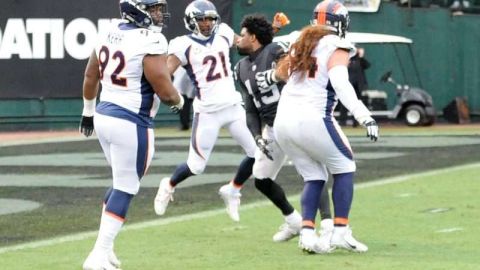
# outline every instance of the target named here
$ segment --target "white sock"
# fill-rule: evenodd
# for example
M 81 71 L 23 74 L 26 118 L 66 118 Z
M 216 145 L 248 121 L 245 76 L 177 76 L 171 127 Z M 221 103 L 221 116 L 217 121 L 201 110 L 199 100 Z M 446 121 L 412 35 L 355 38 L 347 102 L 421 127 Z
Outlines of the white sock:
M 299 233 L 304 236 L 309 235 L 315 235 L 315 230 L 310 228 L 302 228 L 301 232 Z
M 334 228 L 334 224 L 332 219 L 323 219 L 322 221 L 321 219 L 320 227 L 321 229 L 325 229 L 332 230 Z
M 124 222 L 110 215 L 103 211 L 102 215 L 97 239 L 95 245 L 94 249 L 99 249 L 108 252 L 113 249 L 113 243 L 122 226 Z
M 292 213 L 286 216 L 285 217 L 285 221 L 289 224 L 293 224 L 300 223 L 302 222 L 302 218 L 300 214 L 295 210 Z

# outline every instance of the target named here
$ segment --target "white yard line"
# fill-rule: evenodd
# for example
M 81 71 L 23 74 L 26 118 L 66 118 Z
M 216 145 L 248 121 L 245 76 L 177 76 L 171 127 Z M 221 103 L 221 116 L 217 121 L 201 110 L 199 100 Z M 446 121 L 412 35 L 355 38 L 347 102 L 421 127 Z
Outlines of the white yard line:
M 388 178 L 378 180 L 370 182 L 356 184 L 355 189 L 361 189 L 375 187 L 407 181 L 414 178 L 431 176 L 465 169 L 480 167 L 480 163 L 472 163 L 474 164 L 469 164 L 433 170 L 424 172 Z M 168 218 L 161 218 L 154 220 L 127 225 L 121 230 L 125 231 L 134 230 L 159 226 L 168 225 L 174 223 L 188 221 L 216 216 L 225 213 L 225 209 L 219 209 L 213 210 Z M 19 251 L 27 249 L 32 249 L 46 247 L 68 242 L 79 241 L 91 238 L 96 237 L 98 231 L 90 231 L 92 232 L 79 233 L 66 236 L 58 237 L 51 239 L 38 241 L 6 247 L 0 249 L 0 254 L 15 251 Z M 240 206 L 242 211 L 254 208 L 271 205 L 270 201 L 261 201 Z M 299 195 L 289 197 L 290 200 L 299 200 Z

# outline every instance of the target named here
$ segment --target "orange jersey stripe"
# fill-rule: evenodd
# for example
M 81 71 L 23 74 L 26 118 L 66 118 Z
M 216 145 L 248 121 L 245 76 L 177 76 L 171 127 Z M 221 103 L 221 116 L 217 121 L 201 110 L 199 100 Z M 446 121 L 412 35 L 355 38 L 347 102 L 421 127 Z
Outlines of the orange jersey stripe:
M 348 218 L 334 218 L 334 224 L 347 225 L 349 221 Z
M 125 218 L 123 218 L 113 213 L 106 211 L 104 213 L 109 216 L 121 222 L 125 222 Z
M 310 227 L 315 228 L 315 223 L 313 221 L 309 220 L 303 220 L 302 222 L 302 226 L 305 227 Z
M 242 188 L 242 185 L 239 185 L 235 183 L 233 179 L 232 178 L 231 182 L 234 187 L 240 189 Z

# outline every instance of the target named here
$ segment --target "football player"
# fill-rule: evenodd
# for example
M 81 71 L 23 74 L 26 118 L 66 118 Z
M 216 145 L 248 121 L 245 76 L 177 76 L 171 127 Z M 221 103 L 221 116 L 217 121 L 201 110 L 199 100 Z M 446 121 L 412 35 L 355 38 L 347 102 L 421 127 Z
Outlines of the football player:
M 205 168 L 219 133 L 220 128 L 225 127 L 230 133 L 233 138 L 245 151 L 246 156 L 240 164 L 236 174 L 230 182 L 220 188 L 219 193 L 225 203 L 228 214 L 232 220 L 239 221 L 240 190 L 243 184 L 251 175 L 256 145 L 246 123 L 245 111 L 241 105 L 242 99 L 240 93 L 235 90 L 234 82 L 229 55 L 229 51 L 238 37 L 228 25 L 221 23 L 221 19 L 215 7 L 209 0 L 196 0 L 187 5 L 184 20 L 186 28 L 192 33 L 172 39 L 169 45 L 168 68 L 172 74 L 181 64 L 186 70 L 195 87 L 195 97 L 193 105 L 194 115 L 188 160 L 177 167 L 171 176 L 161 180 L 154 204 L 156 214 L 163 215 L 173 195 L 176 186 L 190 176 L 201 174 Z
M 281 24 L 270 24 L 264 16 L 258 15 L 246 15 L 241 23 L 240 37 L 237 42 L 237 48 L 240 55 L 248 55 L 240 60 L 235 67 L 236 79 L 240 86 L 246 110 L 247 124 L 258 146 L 255 156 L 255 163 L 253 167 L 253 174 L 256 188 L 273 202 L 280 210 L 284 216 L 285 222 L 273 237 L 275 242 L 288 240 L 299 234 L 302 224 L 302 217 L 288 201 L 281 186 L 274 181 L 287 158 L 277 143 L 273 131 L 273 124 L 281 91 L 284 86 L 283 82 L 275 83 L 264 89 L 258 87 L 255 78 L 256 73 L 274 68 L 278 59 L 285 55 L 284 47 L 272 42 L 275 30 L 281 28 Z M 330 240 L 329 235 L 333 230 L 333 223 L 330 212 L 328 193 L 328 189 L 323 189 L 320 210 L 322 216 L 321 229 L 322 239 Z
M 273 82 L 280 80 L 288 80 L 283 90 L 274 124 L 274 131 L 279 144 L 292 160 L 304 180 L 304 188 L 301 201 L 303 218 L 303 227 L 300 234 L 300 247 L 305 251 L 315 253 L 325 253 L 337 248 L 342 248 L 356 252 L 366 252 L 368 247 L 355 239 L 349 226 L 349 214 L 353 197 L 353 180 L 356 166 L 350 144 L 333 115 L 333 110 L 339 99 L 348 109 L 359 123 L 367 128 L 367 136 L 374 142 L 378 137 L 378 127 L 370 112 L 357 97 L 348 79 L 348 68 L 349 58 L 354 55 L 355 50 L 352 44 L 344 39 L 349 23 L 348 11 L 339 1 L 327 0 L 318 4 L 313 11 L 312 25 L 303 29 L 298 41 L 294 43 L 287 57 L 281 60 L 277 68 L 259 74 L 257 83 L 264 88 Z M 333 176 L 333 184 L 332 195 L 334 207 L 334 229 L 330 243 L 319 242 L 318 237 L 315 233 L 315 219 L 319 197 L 328 176 L 325 166 Z
M 94 247 L 83 264 L 83 270 L 103 270 L 119 269 L 120 262 L 113 252 L 114 241 L 124 222 L 131 200 L 139 192 L 140 180 L 150 165 L 154 151 L 153 119 L 161 101 L 177 110 L 183 107 L 183 99 L 172 85 L 167 67 L 167 41 L 160 31 L 169 17 L 166 0 L 123 0 L 119 2 L 122 20 L 113 20 L 107 31 L 101 33 L 86 67 L 83 88 L 84 107 L 79 131 L 88 137 L 95 131 L 113 174 L 113 187 L 108 190 L 105 196 L 99 231 Z M 99 105 L 95 106 L 100 82 L 102 86 Z

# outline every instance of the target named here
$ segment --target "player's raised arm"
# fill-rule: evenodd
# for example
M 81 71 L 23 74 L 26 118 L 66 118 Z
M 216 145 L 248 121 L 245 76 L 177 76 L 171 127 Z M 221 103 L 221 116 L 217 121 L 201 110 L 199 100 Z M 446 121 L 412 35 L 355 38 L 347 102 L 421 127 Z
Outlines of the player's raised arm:
M 281 12 L 277 12 L 274 16 L 272 24 L 273 29 L 274 33 L 275 34 L 281 30 L 284 27 L 289 24 L 290 24 L 290 21 L 288 17 L 285 13 Z

